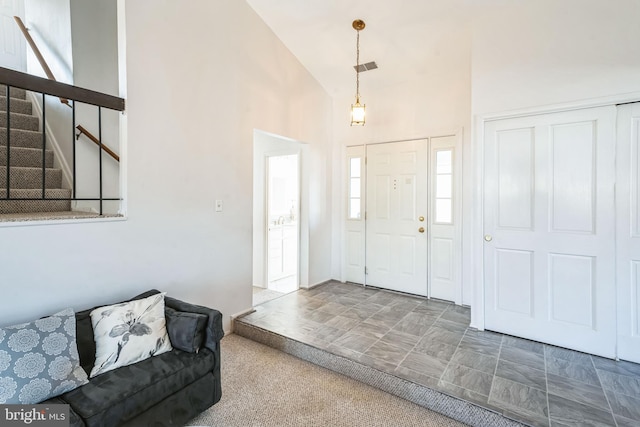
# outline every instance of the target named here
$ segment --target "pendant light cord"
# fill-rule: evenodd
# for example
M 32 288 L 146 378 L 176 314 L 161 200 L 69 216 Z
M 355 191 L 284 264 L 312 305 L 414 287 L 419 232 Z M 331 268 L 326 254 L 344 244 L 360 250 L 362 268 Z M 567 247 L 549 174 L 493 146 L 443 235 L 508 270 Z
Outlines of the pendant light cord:
M 359 44 L 360 34 L 359 36 L 360 31 L 358 29 L 357 31 L 357 59 L 356 64 L 357 62 L 356 69 L 356 103 L 360 104 L 359 103 L 359 71 L 360 73 L 359 64 L 359 59 L 360 51 Z

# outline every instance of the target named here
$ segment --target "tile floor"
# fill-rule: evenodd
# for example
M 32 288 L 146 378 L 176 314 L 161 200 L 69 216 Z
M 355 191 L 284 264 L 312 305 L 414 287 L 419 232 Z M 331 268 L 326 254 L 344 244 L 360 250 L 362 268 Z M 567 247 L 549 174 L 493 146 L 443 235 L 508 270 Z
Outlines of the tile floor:
M 533 426 L 640 426 L 640 365 L 627 362 L 618 362 L 553 346 L 496 333 L 478 331 L 469 327 L 470 309 L 444 302 L 403 295 L 361 286 L 331 282 L 309 290 L 301 290 L 257 306 L 256 311 L 240 319 L 244 323 L 276 333 L 410 381 L 468 401 Z

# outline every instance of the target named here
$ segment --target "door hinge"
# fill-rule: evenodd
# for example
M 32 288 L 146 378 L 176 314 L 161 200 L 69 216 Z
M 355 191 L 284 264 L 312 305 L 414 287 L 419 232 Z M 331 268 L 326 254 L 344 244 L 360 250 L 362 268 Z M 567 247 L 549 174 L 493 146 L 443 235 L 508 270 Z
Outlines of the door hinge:
M 365 275 L 369 274 L 368 273 L 368 269 L 365 265 L 364 270 Z
M 367 213 L 365 210 L 364 216 L 365 222 L 367 219 Z

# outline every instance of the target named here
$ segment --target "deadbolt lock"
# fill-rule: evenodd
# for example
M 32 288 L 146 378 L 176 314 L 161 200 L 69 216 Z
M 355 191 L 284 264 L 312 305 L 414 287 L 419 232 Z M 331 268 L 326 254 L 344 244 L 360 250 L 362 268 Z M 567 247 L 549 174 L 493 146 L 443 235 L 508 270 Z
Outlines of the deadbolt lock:
M 420 222 L 423 222 L 425 218 L 422 216 L 421 216 L 418 218 Z

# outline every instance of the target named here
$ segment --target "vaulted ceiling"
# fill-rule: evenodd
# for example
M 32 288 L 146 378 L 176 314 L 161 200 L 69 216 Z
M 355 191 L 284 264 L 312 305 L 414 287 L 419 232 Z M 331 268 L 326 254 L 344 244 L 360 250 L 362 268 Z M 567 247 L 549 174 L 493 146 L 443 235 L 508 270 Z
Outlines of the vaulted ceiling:
M 353 67 L 356 61 L 356 33 L 351 24 L 354 19 L 363 19 L 367 25 L 360 35 L 360 63 L 375 61 L 380 68 L 361 74 L 363 81 L 370 86 L 385 86 L 412 79 L 417 75 L 429 74 L 431 69 L 455 66 L 464 66 L 470 54 L 470 21 L 475 9 L 474 0 L 246 0 L 249 4 L 304 66 L 331 95 L 353 91 L 355 87 L 355 76 Z M 486 0 L 492 2 L 500 0 Z

